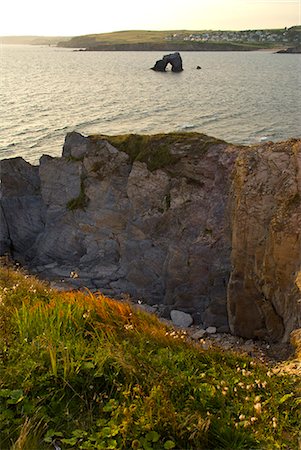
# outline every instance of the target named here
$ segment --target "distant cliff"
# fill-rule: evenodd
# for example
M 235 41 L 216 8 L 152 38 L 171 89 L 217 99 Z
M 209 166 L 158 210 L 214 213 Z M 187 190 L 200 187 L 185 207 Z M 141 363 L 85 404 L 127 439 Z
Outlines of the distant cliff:
M 61 47 L 78 48 L 83 48 L 87 51 L 160 51 L 164 51 L 168 52 L 173 51 L 247 51 L 258 50 L 258 46 L 245 44 L 239 44 L 227 42 L 189 42 L 185 41 L 179 42 L 168 42 L 168 41 L 153 43 L 148 42 L 136 43 L 116 43 L 108 44 L 108 43 L 88 42 L 79 40 L 73 41 L 68 42 L 61 42 L 57 45 Z
M 286 341 L 292 329 L 301 327 L 301 140 L 247 147 L 234 146 L 198 133 L 189 133 L 148 136 L 131 135 L 110 137 L 102 136 L 83 137 L 75 132 L 66 136 L 62 158 L 43 156 L 37 168 L 18 158 L 1 161 L 0 240 L 2 254 L 7 252 L 48 278 L 61 279 L 76 286 L 83 285 L 114 296 L 126 293 L 152 304 L 160 303 L 168 313 L 172 309 L 179 309 L 192 314 L 196 323 L 216 327 L 220 332 L 229 330 L 244 337 Z

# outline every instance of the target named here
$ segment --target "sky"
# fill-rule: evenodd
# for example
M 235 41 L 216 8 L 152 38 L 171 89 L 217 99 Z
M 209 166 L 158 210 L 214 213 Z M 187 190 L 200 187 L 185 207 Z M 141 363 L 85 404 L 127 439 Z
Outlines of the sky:
M 282 28 L 300 24 L 301 6 L 301 0 L 86 0 L 82 1 L 74 0 L 2 0 L 0 8 L 0 36 L 15 35 L 71 36 L 125 30 L 177 30 L 181 29 L 192 30 L 238 30 L 251 29 Z

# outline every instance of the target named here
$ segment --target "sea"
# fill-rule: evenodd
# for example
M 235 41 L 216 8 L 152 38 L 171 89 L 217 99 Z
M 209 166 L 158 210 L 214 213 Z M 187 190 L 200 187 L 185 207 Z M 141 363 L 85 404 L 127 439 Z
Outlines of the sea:
M 149 134 L 193 131 L 207 134 L 235 144 L 253 144 L 268 141 L 275 142 L 301 136 L 301 54 L 276 54 L 272 51 L 236 52 L 181 52 L 184 70 L 180 73 L 166 72 L 160 73 L 149 70 L 165 52 L 89 52 L 44 46 L 0 45 L 0 127 L 0 159 L 20 156 L 32 164 L 37 164 L 42 154 L 60 156 L 66 132 L 76 131 L 86 135 L 98 133 L 111 135 L 129 133 Z

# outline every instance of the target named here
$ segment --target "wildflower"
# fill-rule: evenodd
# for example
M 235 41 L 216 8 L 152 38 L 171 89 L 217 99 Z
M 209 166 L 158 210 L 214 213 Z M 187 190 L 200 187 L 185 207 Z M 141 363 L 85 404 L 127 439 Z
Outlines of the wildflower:
M 70 278 L 71 278 L 75 279 L 79 277 L 78 273 L 74 272 L 76 271 L 71 271 L 70 274 Z
M 247 370 L 243 369 L 242 368 L 241 372 L 243 376 L 250 376 L 251 374 L 251 372 Z
M 259 415 L 261 414 L 262 406 L 261 408 L 261 404 L 262 403 L 258 402 L 254 404 L 254 408 L 256 415 L 260 416 Z
M 272 424 L 273 428 L 277 428 L 277 418 L 273 417 L 272 420 Z
M 241 421 L 245 419 L 245 415 L 241 414 L 239 417 L 240 422 Z
M 253 423 L 258 420 L 256 417 L 251 417 L 250 420 L 251 423 Z

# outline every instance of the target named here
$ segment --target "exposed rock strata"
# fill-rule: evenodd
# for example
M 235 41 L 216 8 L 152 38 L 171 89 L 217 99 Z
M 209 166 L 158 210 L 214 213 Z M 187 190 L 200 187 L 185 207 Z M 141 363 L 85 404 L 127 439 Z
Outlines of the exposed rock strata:
M 300 141 L 289 141 L 281 144 L 269 144 L 250 149 L 240 154 L 237 158 L 231 195 L 232 245 L 232 260 L 233 268 L 228 288 L 228 302 L 230 326 L 231 330 L 246 337 L 269 337 L 276 341 L 284 337 L 288 341 L 290 331 L 300 323 L 301 315 L 301 291 L 297 284 L 297 278 L 301 268 L 301 150 Z
M 0 241 L 2 254 L 8 251 L 16 258 L 54 279 L 66 279 L 75 286 L 85 285 L 115 296 L 125 293 L 150 303 L 164 305 L 165 311 L 180 310 L 192 314 L 196 323 L 217 327 L 218 332 L 227 331 L 229 325 L 233 333 L 250 338 L 262 338 L 274 340 L 287 340 L 290 332 L 301 324 L 300 306 L 301 286 L 296 280 L 300 277 L 301 159 L 300 141 L 294 140 L 278 144 L 267 144 L 255 147 L 236 147 L 197 133 L 155 136 L 147 140 L 128 141 L 126 153 L 124 141 L 97 137 L 86 138 L 76 133 L 67 134 L 62 158 L 42 157 L 39 167 L 32 167 L 20 158 L 1 161 Z

